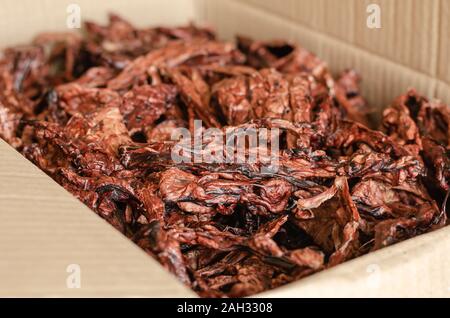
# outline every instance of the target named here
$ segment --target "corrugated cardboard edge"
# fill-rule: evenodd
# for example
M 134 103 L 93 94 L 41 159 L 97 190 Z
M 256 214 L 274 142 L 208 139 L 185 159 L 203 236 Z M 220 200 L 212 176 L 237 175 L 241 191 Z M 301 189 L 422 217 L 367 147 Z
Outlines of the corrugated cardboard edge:
M 270 39 L 279 38 L 288 39 L 298 43 L 315 53 L 327 62 L 332 72 L 337 74 L 347 68 L 353 68 L 359 72 L 363 78 L 362 86 L 363 94 L 367 99 L 374 112 L 378 113 L 396 97 L 413 87 L 428 97 L 440 99 L 444 102 L 450 103 L 450 86 L 445 82 L 404 65 L 395 62 L 323 32 L 309 28 L 308 26 L 292 19 L 284 18 L 263 8 L 256 7 L 247 3 L 236 0 L 220 0 L 212 1 L 202 0 L 203 4 L 207 8 L 202 10 L 199 19 L 208 22 L 216 27 L 220 36 L 231 41 L 237 33 L 247 35 L 259 39 Z
M 194 293 L 177 281 L 173 275 L 166 271 L 152 258 L 99 217 L 20 154 L 0 139 L 0 283 L 0 297 L 26 296 L 103 297 L 195 297 Z M 80 267 L 80 288 L 71 288 L 76 286 L 77 273 L 67 272 L 71 263 Z
M 178 282 L 173 275 L 166 271 L 154 260 L 75 198 L 20 154 L 0 139 L 0 236 L 0 297 L 25 296 L 53 296 L 76 297 L 82 296 L 107 297 L 119 296 L 132 297 L 195 297 L 193 292 Z M 77 281 L 70 280 L 77 277 L 66 271 L 71 264 L 79 265 L 81 288 L 69 288 L 76 286 Z

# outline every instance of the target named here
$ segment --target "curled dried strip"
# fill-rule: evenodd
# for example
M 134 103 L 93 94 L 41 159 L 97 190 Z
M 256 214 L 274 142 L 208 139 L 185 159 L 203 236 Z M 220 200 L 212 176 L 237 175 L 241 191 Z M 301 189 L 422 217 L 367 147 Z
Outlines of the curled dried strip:
M 21 121 L 29 116 L 29 115 L 22 110 L 22 108 L 33 108 L 33 103 L 19 95 L 13 92 L 4 91 L 4 95 L 0 95 L 0 137 L 17 149 L 23 146 L 23 139 L 21 139 L 20 129 L 21 127 Z
M 198 225 L 194 228 L 183 227 L 179 226 L 172 229 L 169 226 L 169 232 L 179 242 L 190 245 L 198 245 L 210 248 L 216 250 L 227 251 L 235 249 L 244 244 L 245 238 L 226 231 L 222 231 L 210 224 Z
M 87 31 L 87 38 L 86 49 L 96 63 L 113 67 L 119 69 L 123 69 L 132 59 L 145 54 L 155 49 L 160 48 L 175 40 L 190 40 L 194 38 L 201 38 L 209 40 L 213 40 L 215 36 L 208 28 L 202 28 L 191 24 L 186 26 L 170 28 L 166 27 L 146 28 L 137 28 L 128 21 L 121 17 L 115 14 L 109 14 L 109 25 L 103 26 L 89 20 L 84 24 Z
M 340 149 L 340 152 L 348 153 L 353 145 L 358 145 L 363 144 L 378 152 L 389 154 L 395 157 L 409 155 L 409 151 L 381 132 L 379 131 L 372 130 L 360 124 L 349 121 L 342 121 L 335 131 L 329 135 L 326 141 L 327 147 Z
M 50 69 L 50 65 L 48 65 L 44 49 L 42 46 L 34 45 L 29 45 L 27 46 L 21 46 L 5 49 L 0 57 L 0 69 L 2 89 L 7 89 L 7 91 L 14 91 L 17 93 L 23 94 L 23 97 L 29 98 L 41 96 L 44 92 L 45 88 L 48 84 Z
M 434 179 L 438 181 L 438 185 L 445 191 L 448 191 L 450 188 L 450 157 L 449 150 L 447 150 L 441 145 L 435 142 L 434 140 L 427 137 L 422 138 L 423 150 L 423 156 L 425 161 L 427 162 Z
M 164 217 L 165 215 L 165 208 L 164 203 L 158 194 L 158 185 L 153 183 L 148 182 L 135 188 L 135 195 L 142 205 L 143 209 L 143 214 L 146 218 L 146 222 L 150 223 L 154 221 L 158 221 L 163 225 L 165 221 Z
M 62 56 L 64 63 L 63 73 L 66 80 L 72 80 L 76 72 L 80 72 L 75 68 L 77 68 L 82 47 L 82 38 L 79 34 L 66 32 L 68 33 L 42 33 L 33 39 L 33 44 L 43 47 L 46 52 L 50 52 L 47 56 L 49 63 L 57 62 Z
M 55 172 L 54 178 L 81 201 L 121 232 L 130 237 L 135 230 L 136 224 L 141 223 L 145 224 L 148 223 L 147 212 L 142 210 L 140 203 L 135 195 L 134 182 L 133 178 L 103 176 L 99 177 L 87 177 L 81 176 L 68 168 L 62 168 Z
M 320 79 L 326 80 L 329 76 L 325 62 L 321 60 L 315 55 L 302 47 L 283 40 L 263 41 L 254 41 L 248 37 L 238 36 L 237 40 L 239 49 L 248 56 L 248 64 L 257 69 L 270 67 L 278 70 L 283 73 L 298 73 L 305 72 L 311 74 Z
M 236 269 L 236 278 L 237 282 L 231 287 L 230 293 L 229 293 L 231 297 L 241 297 L 249 294 L 253 294 L 264 291 L 271 287 L 271 281 L 274 274 L 274 270 L 273 267 L 264 262 L 255 256 L 251 256 L 245 260 L 241 263 L 237 264 Z
M 277 257 L 283 257 L 284 253 L 272 238 L 277 234 L 283 224 L 287 222 L 288 216 L 286 215 L 268 222 L 259 228 L 257 233 L 253 236 L 249 242 L 249 246 L 260 253 L 266 254 L 270 256 Z
M 271 180 L 257 184 L 246 178 L 238 178 L 228 175 L 211 173 L 201 178 L 176 168 L 171 168 L 161 173 L 160 192 L 163 198 L 167 202 L 176 202 L 180 208 L 187 212 L 186 208 L 192 209 L 195 205 L 202 212 L 209 210 L 199 208 L 214 207 L 217 212 L 227 215 L 232 214 L 238 204 L 246 204 L 252 212 L 257 214 L 280 213 L 286 208 L 291 191 L 291 187 L 289 183 L 283 180 Z
M 130 134 L 138 132 L 144 132 L 150 129 L 160 117 L 166 113 L 168 109 L 174 106 L 178 91 L 176 87 L 170 85 L 163 84 L 159 85 L 145 85 L 135 87 L 123 95 L 123 101 L 120 106 L 120 109 Z
M 419 111 L 417 115 L 417 120 L 421 133 L 424 137 L 428 137 L 434 140 L 448 149 L 450 148 L 450 108 L 449 106 L 437 101 L 423 104 Z
M 181 119 L 167 119 L 155 125 L 151 128 L 146 130 L 146 140 L 150 142 L 170 142 L 172 139 L 172 134 L 177 131 L 177 129 L 181 128 L 185 128 L 187 125 L 185 121 Z
M 63 118 L 60 123 L 65 123 L 72 116 L 78 114 L 88 114 L 105 107 L 120 107 L 121 103 L 120 96 L 114 91 L 104 88 L 90 88 L 74 83 L 57 86 L 52 94 L 53 94 L 49 108 L 52 114 L 48 119 L 56 119 Z
M 295 250 L 288 252 L 286 256 L 294 263 L 298 266 L 302 267 L 306 267 L 310 268 L 314 270 L 318 270 L 322 268 L 325 261 L 324 257 L 324 253 L 316 248 L 306 247 L 304 248 Z
M 373 249 L 377 249 L 394 244 L 398 242 L 426 232 L 431 228 L 438 228 L 445 225 L 447 218 L 444 214 L 440 212 L 435 202 L 426 202 L 417 208 L 418 211 L 414 217 L 399 217 L 399 218 L 382 221 L 375 225 L 375 229 L 374 245 Z
M 305 231 L 309 235 L 313 238 L 314 242 L 330 255 L 329 265 L 335 265 L 355 256 L 358 246 L 358 230 L 360 226 L 361 219 L 354 203 L 350 196 L 348 184 L 345 177 L 337 177 L 332 188 L 326 191 L 326 195 L 320 194 L 314 199 L 310 199 L 306 206 L 312 210 L 312 217 L 305 219 L 295 219 L 294 223 Z M 296 210 L 301 210 L 306 208 L 300 203 Z
M 420 95 L 414 90 L 410 90 L 405 94 L 400 96 L 387 108 L 383 114 L 383 125 L 387 133 L 397 139 L 400 144 L 406 144 L 409 150 L 421 155 L 428 168 L 427 170 L 426 183 L 431 193 L 435 193 L 435 198 L 439 203 L 443 203 L 445 195 L 449 188 L 450 163 L 450 157 L 449 153 L 450 145 L 450 106 L 444 104 L 437 101 L 430 102 L 426 97 Z M 395 126 L 389 125 L 393 113 L 404 121 Z
M 16 148 L 22 148 L 24 142 L 21 138 L 21 120 L 33 117 L 36 106 L 44 93 L 48 78 L 49 68 L 47 64 L 43 48 L 38 46 L 23 46 L 19 47 L 6 49 L 0 57 L 0 89 L 2 92 L 0 95 L 0 137 Z
M 300 198 L 297 202 L 295 216 L 299 219 L 309 219 L 314 217 L 314 214 L 310 213 L 306 214 L 306 218 L 304 211 L 307 210 L 311 210 L 320 207 L 324 202 L 329 200 L 335 196 L 337 192 L 337 187 L 334 185 L 329 188 L 325 190 L 317 195 L 309 197 L 304 197 L 298 194 Z M 304 194 L 304 191 L 301 192 Z
M 411 90 L 408 95 L 401 96 L 396 100 L 383 113 L 383 125 L 386 129 L 386 133 L 394 140 L 398 143 L 405 146 L 405 148 L 409 150 L 411 154 L 416 155 L 422 150 L 422 147 L 419 130 L 412 116 L 413 116 L 412 112 L 416 112 L 414 116 L 417 116 L 417 110 L 421 108 L 421 104 L 428 102 Z
M 229 78 L 217 83 L 213 88 L 213 97 L 217 102 L 228 125 L 240 125 L 245 123 L 252 119 L 269 118 L 278 118 L 296 122 L 311 122 L 311 100 L 309 92 L 309 80 L 300 76 L 295 76 L 290 78 L 272 69 L 264 69 L 247 75 L 241 75 Z
M 97 66 L 99 67 L 92 67 L 90 68 L 78 78 L 72 82 L 88 88 L 98 88 L 105 87 L 108 81 L 113 78 L 117 74 L 112 68 Z
M 186 268 L 180 246 L 180 242 L 171 235 L 168 231 L 164 230 L 160 223 L 158 221 L 154 221 L 149 224 L 142 226 L 140 230 L 133 236 L 133 241 L 151 255 L 155 255 L 163 266 L 175 275 L 182 282 L 187 285 L 190 285 L 190 280 Z
M 194 117 L 201 119 L 207 128 L 213 127 L 217 128 L 222 126 L 220 124 L 216 119 L 216 117 L 213 111 L 209 106 L 209 88 L 206 89 L 206 93 L 202 88 L 206 85 L 198 75 L 194 72 L 191 79 L 184 75 L 178 69 L 173 69 L 169 71 L 166 71 L 172 80 L 180 89 L 182 98 L 189 109 Z
M 58 166 L 64 166 L 72 165 L 78 169 L 80 173 L 90 175 L 99 173 L 109 175 L 116 171 L 124 169 L 117 158 L 119 145 L 130 143 L 130 139 L 119 110 L 115 107 L 107 107 L 97 112 L 91 113 L 85 116 L 77 115 L 71 118 L 64 128 L 55 123 L 43 122 L 38 121 L 28 123 L 34 128 L 38 144 L 25 147 L 24 154 L 30 158 L 33 162 L 40 162 L 39 166 L 46 171 L 50 173 Z M 45 163 L 40 159 L 40 154 L 45 154 Z M 38 146 L 41 150 L 35 151 Z

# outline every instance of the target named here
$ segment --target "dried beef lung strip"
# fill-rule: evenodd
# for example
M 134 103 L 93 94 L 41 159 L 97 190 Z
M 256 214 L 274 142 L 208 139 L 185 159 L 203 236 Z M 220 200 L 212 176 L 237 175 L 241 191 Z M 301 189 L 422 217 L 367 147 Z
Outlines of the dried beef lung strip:
M 397 98 L 384 112 L 380 130 L 369 128 L 370 109 L 361 94 L 359 74 L 348 69 L 335 78 L 321 59 L 300 46 L 284 41 L 258 41 L 239 36 L 236 44 L 217 41 L 211 30 L 197 26 L 138 28 L 117 15 L 110 15 L 107 26 L 86 22 L 86 36 L 63 33 L 48 33 L 37 36 L 31 45 L 5 49 L 0 59 L 0 136 L 90 208 L 155 258 L 181 281 L 203 297 L 245 297 L 285 284 L 367 253 L 446 225 L 450 191 L 450 107 L 436 101 L 430 101 L 413 90 Z M 276 130 L 280 148 L 269 157 L 277 162 L 277 169 L 262 155 L 252 162 L 174 162 L 171 155 L 178 145 L 171 135 L 178 127 L 197 134 L 195 122 L 202 119 L 203 129 L 212 128 L 221 133 L 251 130 Z M 204 138 L 199 149 L 186 149 L 186 156 L 205 155 L 211 150 L 231 154 L 215 144 L 213 138 Z M 257 152 L 263 146 L 241 148 L 240 160 Z M 267 145 L 274 146 L 274 138 Z
M 214 34 L 207 28 L 199 28 L 194 25 L 190 25 L 176 28 L 159 27 L 153 28 L 137 28 L 128 21 L 119 16 L 114 14 L 109 14 L 109 22 L 107 26 L 101 26 L 94 22 L 89 21 L 85 24 L 87 35 L 85 46 L 91 60 L 95 63 L 119 69 L 123 69 L 132 60 L 153 50 L 164 46 L 174 40 L 190 40 L 194 38 L 214 39 Z
M 171 68 L 185 64 L 186 65 L 196 64 L 203 65 L 214 64 L 225 65 L 231 63 L 238 63 L 243 61 L 243 57 L 241 53 L 237 51 L 232 43 L 227 43 L 212 41 L 201 39 L 194 39 L 190 41 L 174 41 L 161 48 L 153 50 L 148 53 L 133 60 L 125 67 L 119 75 L 108 82 L 108 88 L 116 90 L 122 90 L 138 83 L 143 83 L 147 82 L 147 70 L 152 67 L 161 68 L 167 67 Z
M 415 90 L 410 90 L 406 94 L 399 97 L 383 112 L 383 127 L 390 136 L 405 147 L 411 153 L 421 157 L 426 164 L 427 168 L 425 183 L 436 200 L 445 207 L 447 194 L 450 189 L 450 106 L 441 103 L 437 101 L 430 101 L 416 92 Z M 398 123 L 392 120 L 398 118 Z

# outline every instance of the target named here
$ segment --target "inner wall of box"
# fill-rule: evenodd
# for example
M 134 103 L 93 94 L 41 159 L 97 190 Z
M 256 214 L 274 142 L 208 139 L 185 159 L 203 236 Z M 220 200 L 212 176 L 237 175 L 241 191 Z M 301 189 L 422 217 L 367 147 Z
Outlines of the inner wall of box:
M 347 68 L 355 68 L 363 77 L 363 95 L 367 98 L 375 113 L 379 113 L 392 99 L 413 87 L 426 96 L 450 103 L 450 64 L 446 60 L 448 56 L 446 47 L 449 42 L 448 21 L 444 17 L 450 13 L 450 3 L 443 0 L 422 1 L 418 0 L 404 1 L 368 0 L 345 0 L 341 1 L 327 0 L 283 0 L 282 4 L 275 0 L 134 0 L 130 1 L 114 0 L 94 2 L 87 0 L 78 0 L 82 19 L 106 22 L 106 12 L 112 11 L 124 16 L 138 26 L 183 24 L 192 21 L 208 23 L 216 28 L 220 37 L 231 41 L 238 32 L 259 39 L 283 38 L 298 42 L 327 61 L 332 72 L 337 73 Z M 71 31 L 66 27 L 67 7 L 72 0 L 23 0 L 19 3 L 15 0 L 2 0 L 0 15 L 0 47 L 30 41 L 37 32 L 54 30 Z M 371 30 L 366 27 L 366 8 L 369 3 L 378 3 L 381 9 L 382 28 Z

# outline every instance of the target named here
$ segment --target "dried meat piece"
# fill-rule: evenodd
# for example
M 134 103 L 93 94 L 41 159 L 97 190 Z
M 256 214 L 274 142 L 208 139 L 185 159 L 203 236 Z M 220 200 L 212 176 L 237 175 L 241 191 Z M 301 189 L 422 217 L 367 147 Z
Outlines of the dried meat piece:
M 421 95 L 413 89 L 398 97 L 393 104 L 386 109 L 383 114 L 383 119 L 384 127 L 388 129 L 388 133 L 394 137 L 401 145 L 406 144 L 407 149 L 417 155 L 420 153 L 421 156 L 428 167 L 426 179 L 426 184 L 437 201 L 445 206 L 444 202 L 444 198 L 449 188 L 449 184 L 448 179 L 450 171 L 449 167 L 450 157 L 448 153 L 450 146 L 450 107 L 437 101 L 430 102 L 427 98 Z M 392 114 L 396 114 L 403 121 L 395 126 L 387 124 L 393 120 Z
M 27 98 L 36 98 L 42 95 L 47 84 L 50 71 L 50 65 L 48 65 L 43 46 L 33 45 L 29 45 L 27 46 L 19 46 L 5 49 L 2 53 L 0 61 L 0 71 L 2 88 L 22 94 Z
M 119 69 L 123 69 L 132 59 L 145 54 L 151 51 L 162 47 L 175 40 L 182 40 L 187 41 L 196 38 L 200 38 L 212 40 L 216 37 L 210 29 L 198 27 L 192 24 L 186 26 L 176 27 L 137 28 L 128 21 L 121 17 L 115 14 L 110 14 L 109 17 L 108 25 L 103 26 L 91 21 L 86 21 L 85 26 L 87 33 L 87 41 L 86 48 L 94 60 L 97 64 L 106 65 Z
M 100 67 L 92 67 L 90 68 L 78 78 L 72 82 L 89 88 L 101 88 L 106 86 L 108 81 L 114 77 L 117 73 L 112 69 L 107 67 L 103 67 L 99 66 Z
M 165 70 L 166 72 L 171 79 L 177 86 L 180 90 L 181 96 L 192 115 L 201 120 L 207 128 L 219 128 L 221 125 L 216 118 L 215 113 L 209 105 L 209 89 L 204 89 L 205 84 L 199 76 L 194 72 L 192 75 L 192 79 L 186 76 L 178 69 Z M 189 118 L 190 122 L 195 118 Z
M 255 72 L 247 76 L 243 75 L 226 79 L 216 84 L 213 88 L 213 97 L 217 102 L 228 125 L 241 125 L 252 119 L 269 118 L 278 118 L 298 122 L 310 122 L 310 117 L 311 101 L 308 97 L 309 84 L 307 79 L 297 76 L 291 79 L 286 77 L 274 70 L 270 69 L 264 69 L 258 72 Z
M 138 132 L 144 132 L 150 129 L 154 126 L 156 121 L 160 119 L 166 112 L 171 107 L 175 104 L 176 97 L 178 92 L 176 87 L 170 85 L 162 84 L 160 85 L 146 85 L 134 87 L 134 88 L 123 95 L 123 101 L 120 106 L 120 109 L 127 127 L 131 134 Z
M 369 117 L 370 111 L 368 104 L 362 95 L 360 86 L 361 78 L 354 70 L 347 70 L 342 72 L 337 79 L 334 87 L 336 100 L 345 110 L 349 119 L 356 121 L 370 127 L 370 121 Z
M 386 133 L 395 141 L 399 144 L 405 146 L 405 149 L 408 149 L 411 154 L 416 155 L 422 150 L 422 147 L 419 130 L 413 118 L 411 112 L 415 112 L 422 107 L 421 104 L 428 102 L 423 98 L 421 97 L 413 91 L 411 91 L 405 96 L 401 96 L 396 100 L 395 100 L 391 106 L 384 110 L 383 115 L 383 125 L 386 129 Z
M 158 221 L 154 221 L 149 224 L 142 226 L 140 230 L 133 236 L 133 241 L 151 255 L 156 256 L 162 265 L 171 272 L 183 283 L 189 286 L 191 282 L 188 275 L 181 250 L 180 243 L 178 240 L 171 236 L 171 234 L 164 230 Z
M 57 73 L 62 73 L 65 80 L 72 80 L 79 70 L 76 69 L 80 67 L 79 64 L 82 46 L 82 38 L 79 34 L 66 32 L 68 33 L 42 33 L 35 37 L 32 43 L 43 48 L 48 54 L 48 63 L 56 65 L 59 61 L 63 61 L 64 68 L 62 70 L 56 69 L 51 70 Z
M 120 145 L 132 143 L 125 126 L 121 115 L 118 108 L 108 106 L 97 112 L 91 113 L 85 116 L 77 115 L 71 118 L 66 125 L 62 127 L 55 123 L 37 121 L 28 123 L 36 130 L 36 136 L 40 150 L 37 150 L 35 145 L 30 145 L 24 149 L 25 155 L 31 160 L 36 163 L 42 162 L 38 165 L 51 174 L 56 167 L 72 165 L 78 169 L 81 173 L 88 175 L 99 173 L 103 173 L 109 175 L 116 171 L 122 170 L 123 168 L 118 159 L 118 150 Z M 44 153 L 47 158 L 45 164 L 40 159 L 40 154 Z
M 268 222 L 259 228 L 257 233 L 253 235 L 253 236 L 249 242 L 249 246 L 256 251 L 270 256 L 277 257 L 283 257 L 284 253 L 272 238 L 277 234 L 283 224 L 287 221 L 288 217 L 287 215 L 281 217 Z
M 127 65 L 118 76 L 109 81 L 108 88 L 115 90 L 121 90 L 126 89 L 137 83 L 145 83 L 147 79 L 147 71 L 150 67 L 165 68 L 171 68 L 182 65 L 198 64 L 202 65 L 217 64 L 225 65 L 229 63 L 238 63 L 243 61 L 243 56 L 236 50 L 234 45 L 230 43 L 215 42 L 202 39 L 195 39 L 187 42 L 178 41 L 174 41 L 159 49 L 154 50 L 145 55 L 138 57 Z
M 172 134 L 178 130 L 176 129 L 182 128 L 186 128 L 187 123 L 183 120 L 172 119 L 168 119 L 159 123 L 150 129 L 146 129 L 146 139 L 150 142 L 157 142 L 172 141 Z
M 359 245 L 358 238 L 358 232 L 361 220 L 360 216 L 355 204 L 350 196 L 348 184 L 345 177 L 336 177 L 333 187 L 327 190 L 327 195 L 319 194 L 319 198 L 315 199 L 316 203 L 306 204 L 306 208 L 311 208 L 312 212 L 312 217 L 305 219 L 297 219 L 293 222 L 305 231 L 309 235 L 313 238 L 314 242 L 330 255 L 329 266 L 335 265 L 355 256 Z M 301 201 L 297 209 L 304 209 Z
M 437 101 L 433 102 L 425 103 L 421 107 L 417 116 L 417 122 L 419 127 L 421 131 L 422 136 L 431 138 L 448 149 L 450 149 L 450 106 L 449 106 Z
M 298 73 L 305 72 L 313 75 L 319 78 L 327 77 L 327 67 L 324 61 L 320 60 L 317 56 L 302 47 L 283 40 L 261 41 L 254 41 L 248 37 L 238 36 L 237 40 L 238 44 L 238 48 L 248 56 L 248 64 L 257 69 L 266 68 L 274 68 L 283 73 Z
M 321 269 L 324 265 L 325 259 L 323 252 L 315 248 L 305 247 L 305 248 L 293 250 L 288 253 L 287 257 L 298 266 L 303 267 L 308 267 L 317 270 Z
M 445 149 L 442 145 L 427 137 L 422 138 L 423 150 L 423 158 L 428 164 L 429 169 L 432 175 L 432 178 L 436 185 L 445 191 L 448 191 L 450 188 L 450 155 L 449 150 Z
M 90 88 L 74 83 L 70 83 L 55 87 L 49 109 L 49 113 L 48 118 L 64 124 L 71 116 L 79 114 L 88 114 L 99 110 L 105 107 L 114 107 L 119 108 L 121 105 L 121 98 L 117 92 L 104 88 Z

